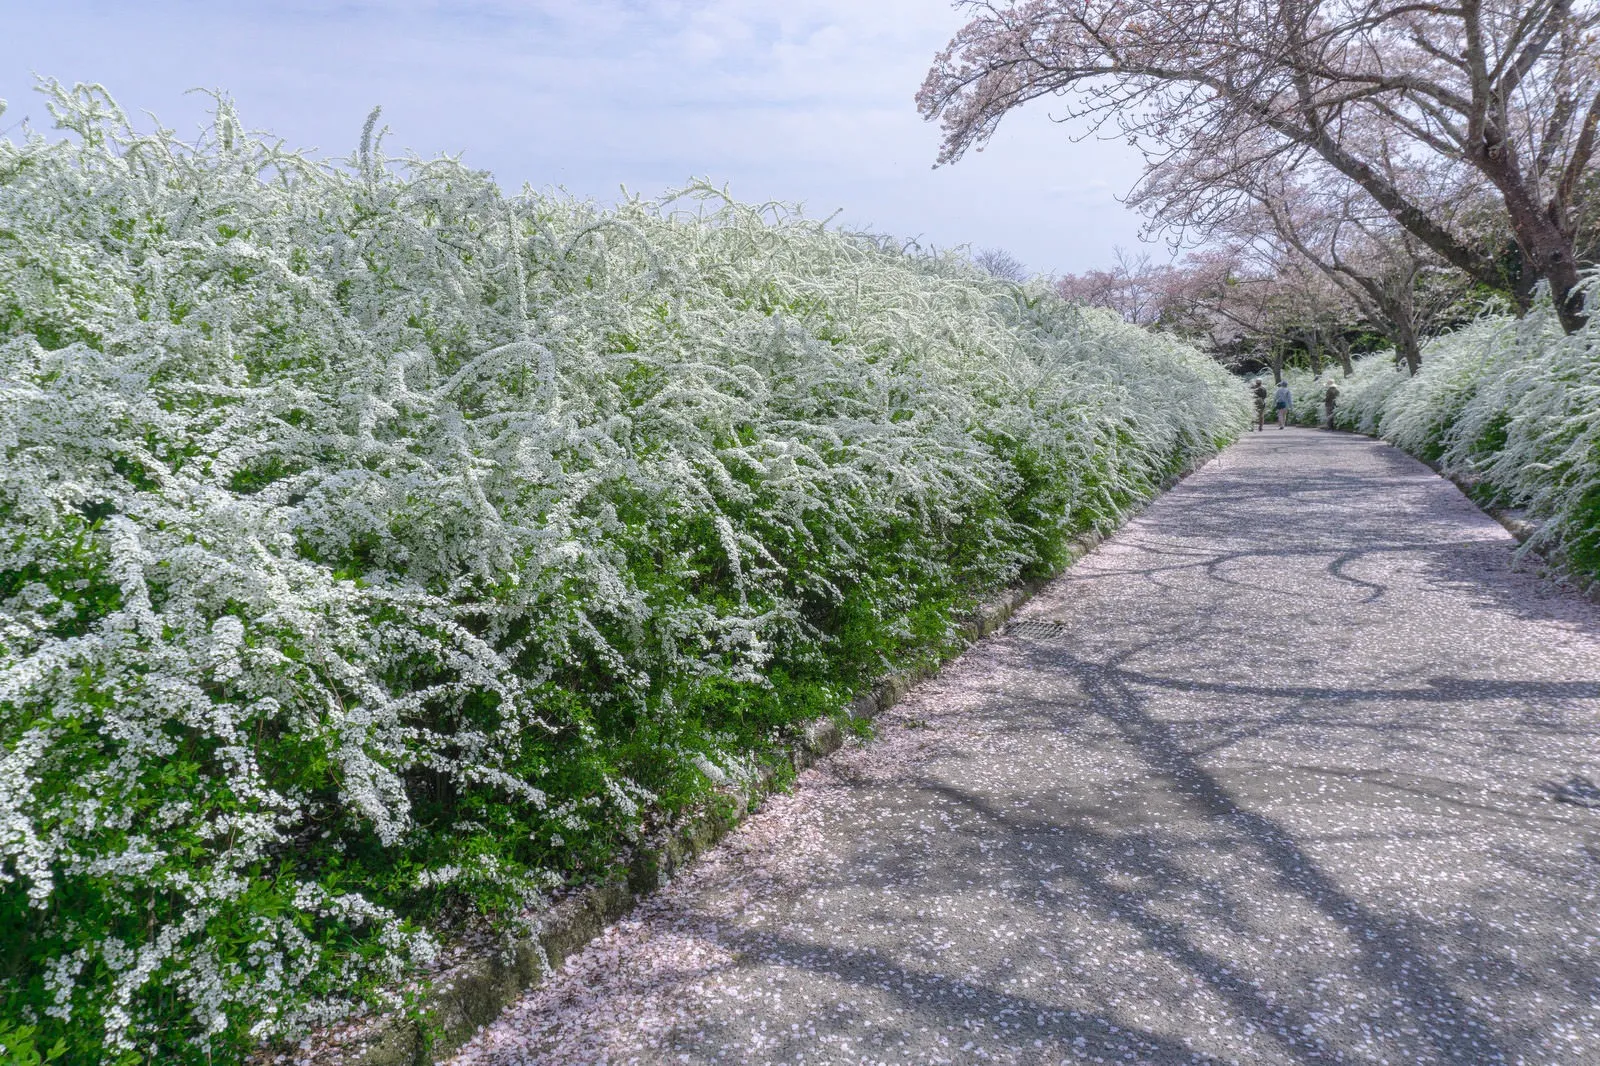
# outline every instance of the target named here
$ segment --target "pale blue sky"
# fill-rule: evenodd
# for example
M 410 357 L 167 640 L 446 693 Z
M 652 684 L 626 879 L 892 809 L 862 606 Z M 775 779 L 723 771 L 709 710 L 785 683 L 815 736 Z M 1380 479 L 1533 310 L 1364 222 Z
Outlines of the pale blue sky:
M 561 185 L 581 195 L 614 200 L 619 185 L 651 195 L 700 175 L 728 185 L 740 199 L 801 201 L 812 215 L 842 210 L 840 221 L 937 245 L 1005 248 L 1039 273 L 1077 271 L 1110 263 L 1114 245 L 1135 246 L 1139 219 L 1116 202 L 1138 175 L 1138 158 L 1118 142 L 1072 143 L 1041 102 L 1008 119 L 988 151 L 933 171 L 938 131 L 919 117 L 912 100 L 932 57 L 963 20 L 944 0 L 713 0 L 396 2 L 128 2 L 0 0 L 0 97 L 10 101 L 0 129 L 30 115 L 37 127 L 49 118 L 31 87 L 33 71 L 62 81 L 101 81 L 129 111 L 149 111 L 184 133 L 196 127 L 205 102 L 185 89 L 222 88 L 233 95 L 247 124 L 332 156 L 348 154 L 372 105 L 382 104 L 392 150 L 463 152 L 467 164 L 490 170 L 504 187 Z

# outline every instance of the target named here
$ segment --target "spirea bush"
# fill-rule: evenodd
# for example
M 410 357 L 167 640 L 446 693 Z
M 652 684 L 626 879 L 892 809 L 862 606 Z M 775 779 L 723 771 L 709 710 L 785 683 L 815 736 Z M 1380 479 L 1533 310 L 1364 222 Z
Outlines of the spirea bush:
M 200 143 L 135 130 L 101 89 L 45 86 L 62 134 L 0 145 L 0 1024 L 78 1062 L 211 1062 L 388 993 L 428 960 L 444 930 L 474 915 L 533 915 L 547 892 L 596 870 L 645 827 L 772 752 L 794 724 L 837 709 L 888 664 L 947 647 L 955 618 L 989 590 L 1057 567 L 1073 534 L 1106 524 L 1242 429 L 1247 407 L 1238 383 L 1193 349 L 940 257 L 766 207 L 738 205 L 708 186 L 610 208 L 530 190 L 512 198 L 454 159 L 386 158 L 371 123 L 351 161 L 318 163 L 246 131 L 225 99 Z
M 1525 508 L 1540 521 L 1530 546 L 1551 549 L 1582 577 L 1600 577 L 1600 325 L 1593 316 L 1577 333 L 1565 335 L 1547 298 L 1521 319 L 1496 313 L 1426 344 L 1420 373 L 1410 378 L 1389 353 L 1378 353 L 1356 362 L 1354 376 L 1342 380 L 1335 425 L 1380 436 L 1472 485 L 1485 503 Z M 1320 402 L 1322 382 L 1301 371 L 1290 374 L 1291 386 Z M 1590 307 L 1600 306 L 1600 278 L 1584 283 Z M 1312 422 L 1310 409 L 1296 412 L 1301 421 Z

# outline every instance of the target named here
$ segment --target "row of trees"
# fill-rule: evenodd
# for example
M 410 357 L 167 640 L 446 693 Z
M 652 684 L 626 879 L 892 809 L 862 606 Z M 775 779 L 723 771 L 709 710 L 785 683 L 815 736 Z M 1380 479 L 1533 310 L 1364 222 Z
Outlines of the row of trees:
M 1593 164 L 1600 114 L 1600 3 L 1595 0 L 1460 0 L 1448 4 L 1379 0 L 1024 0 L 1007 4 L 972 1 L 974 17 L 936 59 L 917 100 L 924 114 L 944 127 L 941 162 L 952 162 L 989 139 L 1006 113 L 1036 98 L 1056 95 L 1082 132 L 1123 135 L 1145 153 L 1145 171 L 1131 198 L 1157 232 L 1204 249 L 1181 266 L 1161 267 L 1124 257 L 1113 269 L 1063 280 L 1066 295 L 1116 307 L 1128 317 L 1206 333 L 1222 348 L 1253 340 L 1272 352 L 1303 348 L 1313 361 L 1343 359 L 1373 333 L 1417 369 L 1422 338 L 1486 296 L 1525 311 L 1544 282 L 1569 333 L 1586 319 L 1578 276 L 1600 245 L 1600 193 Z
M 1270 365 L 1277 373 L 1287 358 L 1305 362 L 1318 374 L 1325 363 L 1339 363 L 1348 374 L 1354 354 L 1390 347 L 1413 374 L 1420 367 L 1422 343 L 1427 337 L 1475 316 L 1484 306 L 1484 292 L 1460 275 L 1417 258 L 1409 263 L 1391 263 L 1340 250 L 1338 258 L 1308 256 L 1270 231 L 1212 245 L 1175 263 L 1155 263 L 1148 253 L 1130 254 L 1119 249 L 1112 267 L 1056 279 L 1057 290 L 1070 301 L 1111 308 L 1128 320 L 1177 332 L 1200 342 L 1231 365 L 1248 370 Z

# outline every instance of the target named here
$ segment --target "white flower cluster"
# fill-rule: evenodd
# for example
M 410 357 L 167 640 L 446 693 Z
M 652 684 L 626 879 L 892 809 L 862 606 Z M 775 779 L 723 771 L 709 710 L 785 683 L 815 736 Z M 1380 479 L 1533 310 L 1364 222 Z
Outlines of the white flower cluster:
M 45 1011 L 108 1056 L 180 1035 L 204 1050 L 226 1030 L 261 1040 L 331 1008 L 360 983 L 395 979 L 432 941 L 326 858 L 401 854 L 422 835 L 477 829 L 463 795 L 546 812 L 538 846 L 560 848 L 598 823 L 636 821 L 647 790 L 622 776 L 602 773 L 585 796 L 551 794 L 551 759 L 574 759 L 602 744 L 604 715 L 672 712 L 674 686 L 718 678 L 758 684 L 774 655 L 801 657 L 829 640 L 819 609 L 874 581 L 876 609 L 892 619 L 914 599 L 906 573 L 978 592 L 1009 580 L 1074 527 L 1110 521 L 1178 465 L 1209 452 L 1245 425 L 1243 390 L 1195 350 L 981 273 L 957 257 L 928 256 L 696 186 L 672 199 L 609 208 L 529 191 L 512 199 L 455 160 L 385 159 L 371 124 L 348 165 L 319 164 L 245 131 L 225 99 L 200 144 L 136 132 L 102 89 L 46 85 L 63 137 L 0 144 L 0 935 L 15 936 L 46 990 L 35 1008 L 26 978 L 0 980 L 0 1006 L 25 1017 Z M 539 884 L 508 857 L 444 859 L 404 875 L 417 892 L 484 878 Z M 684 765 L 739 766 L 738 752 L 679 752 Z M 892 542 L 895 571 L 873 561 Z
M 1340 382 L 1335 421 L 1338 426 L 1377 435 L 1455 475 L 1484 483 L 1502 505 L 1526 507 L 1542 520 L 1532 544 L 1562 549 L 1580 572 L 1600 576 L 1600 322 L 1593 316 L 1577 333 L 1565 335 L 1545 292 L 1543 300 L 1523 318 L 1489 313 L 1469 326 L 1437 338 L 1424 347 L 1420 373 L 1410 378 L 1388 352 L 1360 359 L 1350 380 Z M 1322 391 L 1305 371 L 1289 373 L 1301 422 L 1321 421 Z M 1600 278 L 1592 276 L 1585 281 L 1585 296 L 1590 307 L 1600 306 Z

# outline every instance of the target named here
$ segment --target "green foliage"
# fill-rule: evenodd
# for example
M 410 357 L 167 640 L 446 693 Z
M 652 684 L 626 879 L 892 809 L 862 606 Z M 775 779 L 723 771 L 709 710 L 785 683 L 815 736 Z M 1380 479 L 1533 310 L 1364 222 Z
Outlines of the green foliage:
M 1342 381 L 1336 425 L 1379 435 L 1407 451 L 1476 486 L 1475 495 L 1482 502 L 1527 509 L 1540 523 L 1532 544 L 1558 552 L 1574 573 L 1600 578 L 1600 355 L 1595 318 L 1573 335 L 1566 335 L 1547 300 L 1521 319 L 1489 314 L 1471 325 L 1431 341 L 1424 349 L 1422 369 L 1414 379 L 1394 364 L 1392 352 L 1359 360 L 1352 378 Z M 1303 374 L 1289 377 L 1297 395 L 1297 417 L 1308 425 L 1321 417 L 1308 406 L 1321 395 L 1320 383 Z M 1585 282 L 1589 306 L 1596 306 L 1595 279 Z
M 67 1051 L 66 1042 L 60 1038 L 43 1050 L 38 1042 L 38 1027 L 18 1024 L 0 1017 L 0 1066 L 37 1066 L 62 1060 Z
M 750 773 L 810 718 L 837 712 L 884 668 L 948 651 L 957 618 L 993 589 L 1055 568 L 1074 533 L 1113 523 L 1173 470 L 1207 456 L 1245 423 L 1238 385 L 1196 350 L 983 274 L 959 259 L 916 254 L 777 209 L 740 206 L 709 187 L 611 209 L 532 191 L 513 198 L 453 160 L 388 160 L 368 136 L 349 166 L 318 164 L 248 136 L 224 100 L 211 135 L 196 146 L 135 132 L 102 91 L 50 87 L 53 107 L 75 138 L 0 146 L 0 782 L 0 1020 L 74 1062 L 211 1063 L 367 1002 L 387 1006 L 447 930 L 482 920 L 525 929 L 550 891 L 598 872 L 657 818 L 712 798 L 716 780 Z

